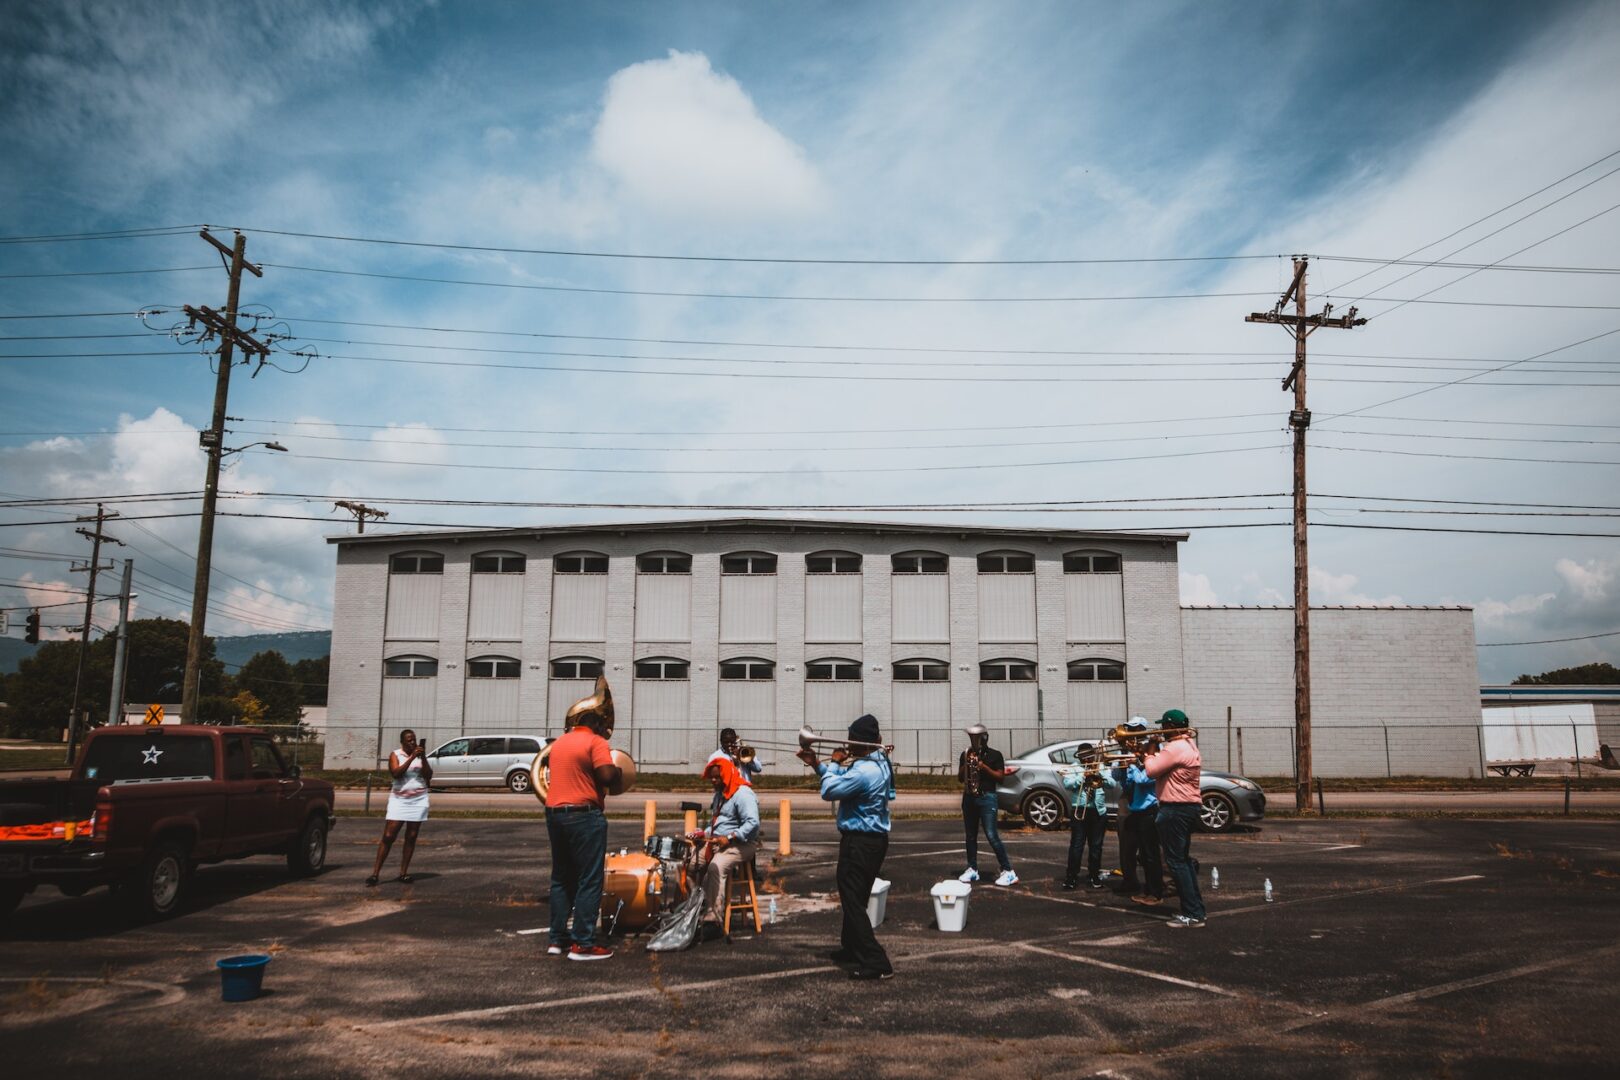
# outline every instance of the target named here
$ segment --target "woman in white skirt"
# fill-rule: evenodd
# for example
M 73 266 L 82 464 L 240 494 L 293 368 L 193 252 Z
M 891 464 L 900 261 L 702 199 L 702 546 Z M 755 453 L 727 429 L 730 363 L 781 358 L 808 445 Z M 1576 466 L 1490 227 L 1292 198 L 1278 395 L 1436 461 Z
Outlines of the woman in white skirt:
M 429 785 L 433 771 L 426 759 L 426 747 L 418 743 L 415 733 L 408 729 L 401 733 L 400 748 L 391 752 L 388 762 L 392 783 L 384 827 L 372 873 L 366 880 L 366 886 L 376 886 L 384 864 L 402 825 L 406 828 L 398 881 L 409 884 L 414 880 L 409 870 L 421 823 L 427 818 L 429 806 Z

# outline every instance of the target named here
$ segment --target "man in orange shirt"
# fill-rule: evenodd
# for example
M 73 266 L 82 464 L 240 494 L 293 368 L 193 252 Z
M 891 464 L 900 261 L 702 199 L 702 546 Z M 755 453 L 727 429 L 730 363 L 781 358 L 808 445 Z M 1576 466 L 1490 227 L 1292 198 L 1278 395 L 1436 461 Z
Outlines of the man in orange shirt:
M 606 960 L 613 955 L 612 950 L 595 943 L 603 887 L 607 829 L 604 807 L 605 792 L 621 778 L 606 738 L 613 732 L 613 706 L 606 682 L 599 677 L 595 694 L 571 706 L 565 722 L 569 729 L 550 746 L 548 759 L 549 775 L 545 815 L 552 856 L 549 956 L 567 955 L 570 961 Z
M 1156 823 L 1164 859 L 1179 893 L 1181 913 L 1169 921 L 1171 928 L 1200 928 L 1205 926 L 1206 912 L 1198 886 L 1196 869 L 1190 855 L 1191 837 L 1199 822 L 1201 807 L 1201 756 L 1189 728 L 1189 719 L 1183 710 L 1169 709 L 1162 715 L 1161 728 L 1166 740 L 1161 750 L 1146 758 L 1142 768 L 1156 783 L 1159 806 Z

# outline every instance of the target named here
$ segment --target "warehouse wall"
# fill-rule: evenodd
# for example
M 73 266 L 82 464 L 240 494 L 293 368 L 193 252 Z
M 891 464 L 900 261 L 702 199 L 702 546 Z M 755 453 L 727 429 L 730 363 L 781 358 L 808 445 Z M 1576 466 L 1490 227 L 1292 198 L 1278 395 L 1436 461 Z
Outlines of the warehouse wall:
M 1482 776 L 1479 695 L 1472 612 L 1462 608 L 1312 608 L 1312 664 L 1313 768 L 1322 777 L 1397 775 Z M 1186 710 L 1199 730 L 1204 764 L 1260 777 L 1293 774 L 1293 612 L 1291 608 L 1184 608 L 1181 613 Z M 1233 716 L 1229 734 L 1225 711 L 1230 705 Z

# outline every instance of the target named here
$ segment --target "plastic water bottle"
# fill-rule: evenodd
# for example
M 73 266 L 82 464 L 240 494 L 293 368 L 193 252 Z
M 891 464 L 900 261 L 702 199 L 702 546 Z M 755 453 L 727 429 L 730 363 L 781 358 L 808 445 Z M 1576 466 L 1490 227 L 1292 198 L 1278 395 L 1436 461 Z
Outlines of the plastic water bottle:
M 1269 903 L 1273 901 L 1273 887 L 1270 879 L 1266 878 L 1264 882 L 1264 900 Z
M 1218 890 L 1220 886 L 1220 879 L 1218 867 L 1212 867 L 1211 886 L 1212 890 Z
M 775 896 L 771 896 L 769 900 L 768 915 L 768 923 L 774 925 L 777 921 L 777 900 Z

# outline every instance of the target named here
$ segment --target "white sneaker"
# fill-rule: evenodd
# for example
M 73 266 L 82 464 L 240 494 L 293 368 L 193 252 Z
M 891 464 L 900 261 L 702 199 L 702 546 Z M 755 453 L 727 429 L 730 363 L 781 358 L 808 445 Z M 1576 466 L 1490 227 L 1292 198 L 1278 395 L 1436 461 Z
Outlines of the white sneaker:
M 968 868 L 958 876 L 958 881 L 965 883 L 977 882 L 979 879 L 979 874 L 976 869 Z
M 998 886 L 1011 886 L 1017 884 L 1019 879 L 1013 870 L 1009 869 L 1002 872 L 995 880 L 994 884 Z

